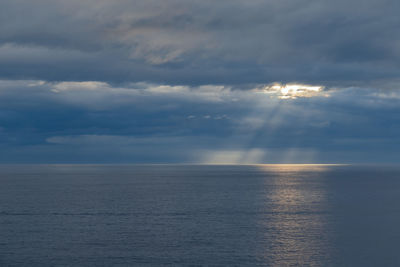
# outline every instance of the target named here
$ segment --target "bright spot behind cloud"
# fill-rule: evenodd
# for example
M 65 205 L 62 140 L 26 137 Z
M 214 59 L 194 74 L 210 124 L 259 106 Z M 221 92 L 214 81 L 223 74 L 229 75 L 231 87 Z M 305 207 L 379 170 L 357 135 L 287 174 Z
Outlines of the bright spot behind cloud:
M 305 98 L 317 96 L 320 96 L 324 88 L 323 86 L 316 86 L 301 84 L 287 84 L 285 85 L 277 83 L 272 85 L 264 87 L 264 92 L 268 93 L 272 93 L 278 95 L 278 98 L 283 99 L 288 99 Z M 328 96 L 327 94 L 323 94 L 323 96 Z

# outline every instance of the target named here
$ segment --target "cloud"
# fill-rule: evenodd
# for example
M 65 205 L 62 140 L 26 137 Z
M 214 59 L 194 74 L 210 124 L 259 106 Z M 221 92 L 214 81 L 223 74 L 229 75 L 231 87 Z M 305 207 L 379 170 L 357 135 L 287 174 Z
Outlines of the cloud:
M 272 85 L 256 85 L 253 89 L 241 90 L 236 87 L 215 85 L 199 86 L 179 86 L 145 83 L 110 84 L 96 81 L 74 82 L 49 82 L 37 80 L 2 80 L 0 84 L 0 147 L 3 151 L 0 162 L 159 162 L 248 163 L 311 162 L 328 163 L 336 162 L 395 161 L 400 131 L 400 117 L 399 100 L 395 90 L 382 90 L 352 87 L 337 89 L 329 88 L 303 97 L 304 92 L 300 89 L 300 96 L 281 99 L 281 91 L 266 92 L 259 88 L 268 88 Z
M 400 69 L 399 2 L 394 0 L 366 0 L 336 1 L 298 0 L 238 1 L 151 0 L 141 1 L 119 0 L 75 0 L 63 1 L 41 0 L 2 0 L 0 6 L 0 148 L 7 153 L 0 154 L 0 162 L 122 162 L 231 162 L 238 163 L 261 162 L 289 162 L 297 158 L 317 162 L 397 161 L 400 111 L 399 107 Z
M 281 0 L 217 1 L 149 0 L 144 2 L 121 0 L 79 0 L 61 1 L 39 0 L 34 2 L 25 0 L 2 0 L 1 5 L 0 28 L 0 76 L 4 79 L 30 79 L 52 81 L 98 81 L 112 83 L 144 82 L 173 85 L 204 85 L 211 84 L 228 85 L 269 84 L 273 82 L 315 84 L 340 87 L 363 86 L 380 81 L 381 87 L 399 77 L 399 38 L 396 30 L 400 27 L 397 17 L 400 9 L 397 1 L 388 0 L 383 3 L 379 0 L 326 1 L 306 0 L 295 1 Z

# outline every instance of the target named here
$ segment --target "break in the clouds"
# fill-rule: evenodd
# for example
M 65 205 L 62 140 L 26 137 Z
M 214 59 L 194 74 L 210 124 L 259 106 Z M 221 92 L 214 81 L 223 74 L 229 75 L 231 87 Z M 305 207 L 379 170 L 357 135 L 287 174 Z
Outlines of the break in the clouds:
M 316 1 L 312 0 L 225 1 L 163 0 L 73 0 L 65 1 L 43 0 L 1 0 L 0 5 L 0 150 L 0 162 L 149 163 L 175 162 L 216 163 L 294 163 L 398 162 L 400 123 L 400 36 L 399 1 L 387 0 Z
M 239 1 L 149 0 L 143 1 L 121 0 L 74 0 L 64 1 L 42 0 L 33 1 L 21 0 L 3 0 L 0 4 L 0 75 L 2 79 L 29 79 L 53 81 L 101 81 L 111 83 L 138 82 L 190 85 L 219 84 L 239 85 L 299 82 L 309 84 L 320 84 L 345 87 L 375 84 L 383 86 L 397 81 L 400 73 L 399 1 L 393 0 L 343 0 L 335 1 L 297 0 Z

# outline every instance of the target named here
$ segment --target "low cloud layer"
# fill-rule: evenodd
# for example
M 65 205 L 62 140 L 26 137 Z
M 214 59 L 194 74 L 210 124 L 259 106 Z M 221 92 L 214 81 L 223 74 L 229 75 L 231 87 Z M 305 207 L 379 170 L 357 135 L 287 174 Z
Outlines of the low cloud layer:
M 307 162 L 332 163 L 365 162 L 394 162 L 398 160 L 400 121 L 399 91 L 356 88 L 327 89 L 305 96 L 303 90 L 298 97 L 282 98 L 281 91 L 264 90 L 274 85 L 244 90 L 239 90 L 233 87 L 213 85 L 195 87 L 162 85 L 143 83 L 132 83 L 126 86 L 114 86 L 104 82 L 68 82 L 12 81 L 0 81 L 0 148 L 5 152 L 0 155 L 0 162 L 61 162 L 84 163 L 118 162 L 133 163 L 169 163 L 258 163 Z

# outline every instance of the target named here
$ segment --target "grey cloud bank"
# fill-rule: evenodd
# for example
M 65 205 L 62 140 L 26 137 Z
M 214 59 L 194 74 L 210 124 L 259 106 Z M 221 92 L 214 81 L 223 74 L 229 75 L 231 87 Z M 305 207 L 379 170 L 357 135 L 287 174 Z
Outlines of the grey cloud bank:
M 308 0 L 292 1 L 183 1 L 179 0 L 121 1 L 75 1 L 50 1 L 46 0 L 32 1 L 5 0 L 0 3 L 0 73 L 2 79 L 34 79 L 60 81 L 69 80 L 87 81 L 94 80 L 116 83 L 145 81 L 158 83 L 196 85 L 207 84 L 224 84 L 239 85 L 259 83 L 285 82 L 321 83 L 334 86 L 359 86 L 374 82 L 380 84 L 398 80 L 399 73 L 399 37 L 397 30 L 400 25 L 398 14 L 400 9 L 398 1 L 359 0 L 347 1 L 312 1 Z

